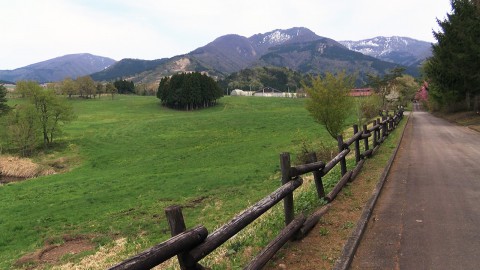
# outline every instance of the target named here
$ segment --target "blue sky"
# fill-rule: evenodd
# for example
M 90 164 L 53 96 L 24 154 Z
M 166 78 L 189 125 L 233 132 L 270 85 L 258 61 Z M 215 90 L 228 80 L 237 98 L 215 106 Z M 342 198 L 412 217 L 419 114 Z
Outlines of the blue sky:
M 119 60 L 124 58 L 159 59 L 189 52 L 225 34 L 239 34 L 247 37 L 277 29 L 285 29 L 293 27 L 307 27 L 319 35 L 337 40 L 358 40 L 382 36 L 405 36 L 434 43 L 432 29 L 438 30 L 436 18 L 443 19 L 450 10 L 450 0 L 405 0 L 401 1 L 369 0 L 298 0 L 294 1 L 278 0 L 202 0 L 41 0 L 0 0 L 0 20 L 2 39 L 0 47 L 0 69 L 13 69 L 67 54 L 78 53 L 90 53 Z

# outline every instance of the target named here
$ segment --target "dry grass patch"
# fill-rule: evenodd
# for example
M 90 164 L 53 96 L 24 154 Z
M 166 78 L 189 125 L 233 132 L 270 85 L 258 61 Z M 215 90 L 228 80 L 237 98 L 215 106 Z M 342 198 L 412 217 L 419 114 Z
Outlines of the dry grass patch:
M 54 168 L 42 166 L 32 161 L 31 159 L 8 156 L 2 156 L 0 159 L 0 171 L 2 176 L 12 177 L 19 178 L 31 178 L 39 176 L 54 174 L 55 172 Z

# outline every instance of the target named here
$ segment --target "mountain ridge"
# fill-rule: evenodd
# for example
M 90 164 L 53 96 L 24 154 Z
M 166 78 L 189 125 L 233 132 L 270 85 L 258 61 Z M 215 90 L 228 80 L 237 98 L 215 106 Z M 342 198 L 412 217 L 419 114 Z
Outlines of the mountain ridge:
M 86 53 L 80 53 L 78 54 L 69 54 L 32 64 L 19 68 L 11 70 L 0 70 L 0 79 L 2 80 L 15 82 L 21 80 L 34 80 L 40 83 L 59 81 L 67 77 L 75 78 L 91 74 L 106 69 L 117 61 L 110 58 Z

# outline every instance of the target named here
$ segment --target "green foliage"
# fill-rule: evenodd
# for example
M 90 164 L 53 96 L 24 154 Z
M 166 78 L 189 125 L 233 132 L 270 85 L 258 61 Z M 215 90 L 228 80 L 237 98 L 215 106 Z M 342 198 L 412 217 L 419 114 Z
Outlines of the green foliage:
M 451 3 L 452 9 L 452 13 L 448 14 L 446 20 L 437 20 L 441 30 L 433 33 L 438 42 L 432 46 L 433 50 L 433 55 L 424 66 L 424 71 L 434 92 L 431 96 L 441 107 L 446 107 L 453 106 L 458 102 L 463 99 L 465 100 L 465 108 L 470 109 L 471 104 L 470 95 L 480 95 L 480 77 L 478 71 L 480 68 L 480 7 L 475 4 L 475 1 L 465 0 L 453 0 Z
M 70 78 L 66 78 L 61 82 L 61 86 L 60 86 L 62 94 L 67 95 L 70 99 L 72 96 L 73 95 L 77 95 L 79 92 L 79 87 L 77 83 Z
M 378 115 L 378 113 L 381 109 L 382 105 L 382 101 L 380 95 L 369 95 L 371 96 L 359 97 L 354 98 L 355 102 L 355 108 L 356 112 L 357 122 L 360 128 L 369 121 L 369 120 Z
M 11 111 L 7 117 L 6 124 L 7 129 L 6 138 L 8 143 L 7 147 L 12 148 L 17 150 L 21 156 L 27 156 L 31 155 L 37 145 L 39 134 L 40 127 L 38 113 L 33 104 L 23 104 L 21 105 L 17 105 L 15 109 Z
M 286 92 L 288 91 L 293 92 L 302 87 L 302 81 L 307 81 L 309 78 L 295 71 L 286 68 L 272 67 L 258 67 L 250 69 L 245 69 L 231 74 L 219 83 L 222 89 L 226 92 L 227 89 L 231 90 L 238 89 L 257 91 L 265 87 L 271 87 Z
M 135 86 L 133 82 L 132 81 L 122 80 L 118 80 L 113 83 L 119 94 L 134 94 L 135 92 Z
M 402 67 L 396 67 L 388 72 L 382 76 L 375 75 L 369 74 L 367 75 L 368 79 L 368 83 L 375 91 L 381 98 L 382 104 L 383 109 L 388 109 L 387 96 L 393 92 L 391 91 L 396 91 L 399 84 L 398 78 L 402 77 L 402 73 L 406 70 Z
M 354 78 L 351 76 L 347 76 L 344 71 L 337 74 L 336 76 L 328 72 L 323 79 L 319 76 L 313 79 L 311 87 L 305 86 L 306 91 L 310 97 L 307 101 L 307 109 L 316 121 L 324 126 L 332 138 L 336 140 L 337 136 L 340 135 L 345 127 L 346 121 L 351 113 L 352 103 L 353 99 L 348 95 L 353 87 Z
M 223 96 L 223 94 L 217 83 L 213 79 L 206 75 L 195 72 L 196 73 L 185 73 L 173 75 L 171 78 L 165 77 L 160 81 L 158 89 L 157 96 L 165 106 L 177 109 L 191 110 L 208 107 L 215 105 L 218 99 Z
M 115 87 L 113 83 L 107 83 L 105 87 L 105 91 L 106 93 L 111 95 L 112 100 L 114 99 L 114 95 L 118 92 L 117 88 Z
M 92 96 L 96 95 L 96 88 L 97 90 L 95 83 L 91 77 L 89 76 L 84 76 L 76 79 L 76 81 L 75 81 L 77 85 L 78 93 L 81 97 L 85 97 L 90 98 L 88 97 Z
M 0 84 L 0 117 L 5 114 L 10 110 L 10 108 L 7 104 L 7 100 L 6 96 L 7 94 L 7 90 L 5 86 Z
M 27 83 L 22 90 L 28 98 L 28 103 L 18 105 L 10 114 L 7 121 L 8 135 L 8 141 L 11 142 L 11 148 L 19 151 L 22 156 L 30 155 L 35 147 L 40 133 L 43 137 L 44 148 L 48 147 L 53 141 L 62 131 L 62 126 L 75 118 L 72 106 L 62 98 L 57 96 L 53 90 L 46 90 L 35 83 Z

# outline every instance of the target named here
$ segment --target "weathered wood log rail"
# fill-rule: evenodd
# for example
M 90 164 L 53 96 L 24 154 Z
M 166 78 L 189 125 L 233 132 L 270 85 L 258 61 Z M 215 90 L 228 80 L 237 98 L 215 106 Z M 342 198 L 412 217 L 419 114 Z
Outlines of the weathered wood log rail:
M 403 117 L 403 109 L 394 112 L 392 116 L 384 116 L 380 119 L 374 120 L 370 129 L 366 124 L 361 131 L 357 125 L 353 126 L 353 136 L 345 141 L 341 135 L 338 136 L 338 154 L 331 160 L 326 163 L 318 161 L 315 153 L 309 153 L 309 164 L 291 166 L 289 153 L 280 153 L 280 164 L 282 179 L 282 186 L 235 217 L 231 220 L 208 235 L 207 231 L 202 225 L 187 231 L 180 206 L 172 206 L 165 209 L 166 214 L 170 227 L 172 238 L 161 243 L 110 268 L 111 270 L 130 269 L 148 269 L 152 268 L 176 255 L 181 269 L 196 270 L 205 268 L 198 262 L 258 218 L 264 213 L 283 200 L 285 221 L 285 227 L 273 241 L 268 244 L 244 269 L 261 269 L 287 241 L 303 238 L 318 222 L 321 217 L 328 211 L 330 204 L 326 204 L 306 218 L 302 212 L 295 217 L 293 192 L 303 184 L 302 174 L 313 173 L 318 198 L 331 203 L 347 183 L 353 181 L 360 171 L 366 158 L 370 157 L 375 154 L 380 145 L 397 126 Z M 340 164 L 341 177 L 333 189 L 326 196 L 322 178 L 330 172 L 338 164 Z M 351 170 L 347 171 L 346 157 L 349 153 L 352 144 L 355 152 L 355 167 Z M 372 149 L 369 144 L 369 137 L 372 142 Z M 363 140 L 363 152 L 360 145 Z

